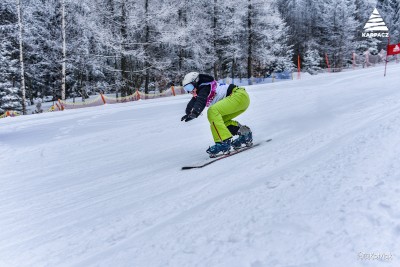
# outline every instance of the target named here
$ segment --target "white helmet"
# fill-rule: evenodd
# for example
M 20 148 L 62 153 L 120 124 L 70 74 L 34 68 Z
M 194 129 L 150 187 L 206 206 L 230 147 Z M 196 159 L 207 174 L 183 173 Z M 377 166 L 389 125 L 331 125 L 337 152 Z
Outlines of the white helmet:
M 197 72 L 191 72 L 187 74 L 186 74 L 182 82 L 183 87 L 184 86 L 193 82 L 198 82 L 199 77 L 199 73 Z

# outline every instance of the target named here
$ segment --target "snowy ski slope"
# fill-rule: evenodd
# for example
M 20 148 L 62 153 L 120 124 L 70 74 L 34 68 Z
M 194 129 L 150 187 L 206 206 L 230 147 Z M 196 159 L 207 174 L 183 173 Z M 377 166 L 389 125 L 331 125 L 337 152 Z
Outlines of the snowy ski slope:
M 212 142 L 206 115 L 187 123 L 180 122 L 190 95 L 60 112 L 1 119 L 0 125 L 0 267 L 78 267 L 101 266 L 107 267 L 202 266 L 251 267 L 400 266 L 400 63 L 388 65 L 388 76 L 383 78 L 383 67 L 320 75 L 287 82 L 247 87 L 252 103 L 247 111 L 238 120 L 250 126 L 257 142 L 273 137 L 273 141 L 200 169 L 181 171 L 182 166 L 207 161 L 206 149 Z M 372 252 L 388 258 L 366 259 Z

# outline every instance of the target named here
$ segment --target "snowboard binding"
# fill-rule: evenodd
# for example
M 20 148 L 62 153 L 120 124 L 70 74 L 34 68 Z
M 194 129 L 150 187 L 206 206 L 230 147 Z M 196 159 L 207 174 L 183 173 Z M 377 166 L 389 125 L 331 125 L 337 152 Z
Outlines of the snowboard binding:
M 232 146 L 234 150 L 238 150 L 239 149 L 244 145 L 247 147 L 249 147 L 253 145 L 253 141 L 251 129 L 247 126 L 243 125 L 241 125 L 239 131 L 238 130 L 239 137 L 235 139 L 232 143 Z
M 207 149 L 206 151 L 209 155 L 210 158 L 215 158 L 222 154 L 223 155 L 225 155 L 230 154 L 231 144 L 231 139 L 227 139 L 227 140 L 220 142 L 214 143 L 216 144 L 212 146 Z

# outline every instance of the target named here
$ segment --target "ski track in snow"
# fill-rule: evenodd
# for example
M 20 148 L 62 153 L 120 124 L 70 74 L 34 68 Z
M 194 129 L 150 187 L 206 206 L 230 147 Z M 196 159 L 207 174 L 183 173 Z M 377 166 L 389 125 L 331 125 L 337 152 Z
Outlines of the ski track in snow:
M 189 123 L 179 122 L 190 96 L 184 96 L 6 119 L 0 120 L 0 178 L 0 267 L 43 266 L 246 266 L 250 267 L 277 266 L 305 267 L 334 266 L 400 266 L 400 159 L 400 116 L 399 65 L 391 64 L 386 78 L 381 67 L 310 77 L 304 80 L 248 87 L 252 103 L 239 120 L 252 128 L 255 140 L 261 141 L 272 137 L 271 142 L 215 163 L 202 169 L 180 171 L 181 166 L 208 161 L 205 150 L 211 141 L 206 114 Z M 393 254 L 390 262 L 359 260 L 359 252 Z

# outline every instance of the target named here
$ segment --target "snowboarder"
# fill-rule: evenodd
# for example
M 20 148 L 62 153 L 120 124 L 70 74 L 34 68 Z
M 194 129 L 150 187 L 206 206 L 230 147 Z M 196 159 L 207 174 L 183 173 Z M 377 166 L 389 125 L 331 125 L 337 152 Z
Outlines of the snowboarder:
M 206 152 L 212 157 L 214 157 L 221 153 L 228 154 L 232 146 L 235 149 L 240 149 L 243 145 L 248 146 L 252 146 L 252 133 L 249 127 L 240 124 L 233 119 L 238 116 L 246 110 L 250 103 L 249 96 L 244 87 L 239 87 L 233 84 L 218 83 L 213 77 L 205 74 L 200 74 L 197 72 L 191 72 L 184 76 L 182 84 L 186 92 L 191 93 L 193 96 L 186 108 L 186 114 L 180 120 L 187 122 L 198 117 L 207 105 L 208 108 L 207 115 L 215 145 L 208 148 Z M 239 135 L 236 139 L 232 141 L 232 136 Z

